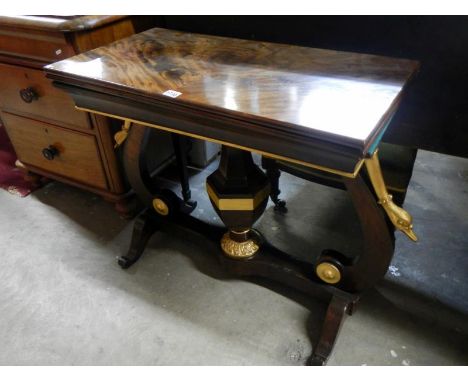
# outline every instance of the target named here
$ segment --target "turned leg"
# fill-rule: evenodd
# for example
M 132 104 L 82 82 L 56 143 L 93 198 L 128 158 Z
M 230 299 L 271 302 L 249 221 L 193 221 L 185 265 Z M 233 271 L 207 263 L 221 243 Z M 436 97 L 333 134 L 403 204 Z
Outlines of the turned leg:
M 262 240 L 258 233 L 250 228 L 265 210 L 270 189 L 268 178 L 254 163 L 250 152 L 223 146 L 219 168 L 207 178 L 206 185 L 210 200 L 215 210 L 229 230 L 221 239 L 221 246 L 224 254 L 232 258 L 243 259 L 251 257 L 258 251 Z
M 267 176 L 270 182 L 270 198 L 275 205 L 274 210 L 279 212 L 283 212 L 283 213 L 287 212 L 286 202 L 278 197 L 281 192 L 279 188 L 279 179 L 282 172 L 279 170 L 275 160 L 262 156 L 262 166 L 266 171 Z
M 134 224 L 133 232 L 130 247 L 126 255 L 117 258 L 119 264 L 123 269 L 127 269 L 137 261 L 141 256 L 145 248 L 148 241 L 152 235 L 158 228 L 158 226 L 148 211 L 144 211 L 136 220 Z
M 36 188 L 41 186 L 41 182 L 43 178 L 42 176 L 32 172 L 19 160 L 17 159 L 15 162 L 15 166 L 21 171 L 23 175 L 23 179 L 27 182 L 29 182 L 32 186 Z
M 142 206 L 134 195 L 128 195 L 116 200 L 116 196 L 107 196 L 102 197 L 104 201 L 114 205 L 114 208 L 121 218 L 128 220 L 129 219 L 133 219 L 138 213 L 142 211 Z
M 118 214 L 124 219 L 133 219 L 142 208 L 141 204 L 138 203 L 137 199 L 133 196 L 129 197 L 126 197 L 115 202 L 114 207 Z

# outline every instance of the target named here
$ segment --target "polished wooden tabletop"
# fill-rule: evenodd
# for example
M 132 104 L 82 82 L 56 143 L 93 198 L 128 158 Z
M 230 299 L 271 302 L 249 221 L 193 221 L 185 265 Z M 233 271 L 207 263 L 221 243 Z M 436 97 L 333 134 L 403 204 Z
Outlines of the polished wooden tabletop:
M 80 78 L 98 83 L 105 87 L 167 99 L 172 102 L 231 113 L 242 119 L 256 118 L 315 133 L 333 134 L 365 143 L 374 134 L 382 119 L 395 103 L 405 84 L 417 69 L 417 62 L 403 59 L 261 42 L 193 34 L 157 28 L 48 66 L 47 72 Z

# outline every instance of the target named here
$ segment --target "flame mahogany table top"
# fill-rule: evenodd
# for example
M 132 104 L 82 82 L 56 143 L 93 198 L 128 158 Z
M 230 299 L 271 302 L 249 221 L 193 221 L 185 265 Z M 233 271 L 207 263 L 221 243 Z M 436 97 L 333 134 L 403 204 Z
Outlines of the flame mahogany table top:
M 195 34 L 156 28 L 44 67 L 48 77 L 74 97 L 77 106 L 106 114 L 163 126 L 189 135 L 207 138 L 258 151 L 353 174 L 357 164 L 377 142 L 398 105 L 405 86 L 418 69 L 417 61 L 370 55 Z

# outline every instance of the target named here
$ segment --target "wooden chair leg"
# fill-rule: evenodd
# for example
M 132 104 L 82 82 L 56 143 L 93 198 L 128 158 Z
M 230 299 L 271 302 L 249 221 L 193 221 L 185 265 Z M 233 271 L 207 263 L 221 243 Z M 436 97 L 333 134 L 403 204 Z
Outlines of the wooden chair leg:
M 267 176 L 270 182 L 270 198 L 275 205 L 274 210 L 283 213 L 287 212 L 286 202 L 278 197 L 281 192 L 279 188 L 279 180 L 281 173 L 275 161 L 266 157 L 262 157 L 262 166 L 266 171 Z
M 180 184 L 181 182 L 182 196 L 184 201 L 189 202 L 191 198 L 191 192 L 189 183 L 189 179 L 187 167 L 187 145 L 186 138 L 177 134 L 172 134 L 173 144 L 177 162 L 177 166 L 179 174 Z

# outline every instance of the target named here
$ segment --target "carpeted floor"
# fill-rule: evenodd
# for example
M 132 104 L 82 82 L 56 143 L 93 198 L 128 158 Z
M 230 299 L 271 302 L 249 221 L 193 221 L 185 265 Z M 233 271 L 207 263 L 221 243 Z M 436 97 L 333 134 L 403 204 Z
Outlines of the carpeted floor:
M 4 189 L 12 194 L 24 197 L 28 195 L 37 188 L 36 186 L 25 180 L 24 181 L 23 175 L 19 169 L 14 165 L 17 158 L 12 145 L 6 133 L 4 126 L 0 122 L 0 188 Z

